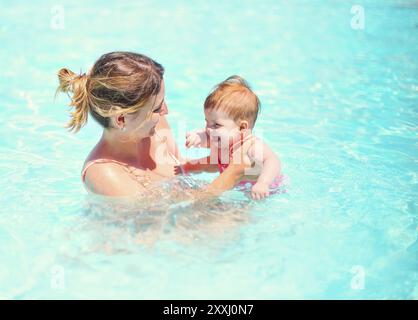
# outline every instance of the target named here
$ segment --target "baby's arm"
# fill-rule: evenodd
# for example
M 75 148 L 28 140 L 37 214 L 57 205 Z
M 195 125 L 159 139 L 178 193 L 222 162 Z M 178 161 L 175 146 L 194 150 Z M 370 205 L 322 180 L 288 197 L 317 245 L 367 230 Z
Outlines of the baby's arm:
M 261 199 L 269 195 L 269 188 L 276 176 L 280 175 L 281 167 L 280 161 L 277 156 L 266 144 L 259 140 L 255 140 L 255 142 L 249 150 L 248 155 L 252 162 L 255 162 L 255 168 L 251 169 L 256 171 L 253 173 L 258 175 L 257 181 L 252 188 L 252 195 L 253 199 Z
M 187 173 L 191 173 L 191 172 L 195 173 L 206 172 L 217 172 L 218 168 L 217 164 L 211 164 L 210 161 L 211 156 L 209 156 L 202 158 L 198 159 L 188 160 L 181 166 L 182 168 L 179 166 L 175 168 L 176 174 L 180 174 L 184 172 Z

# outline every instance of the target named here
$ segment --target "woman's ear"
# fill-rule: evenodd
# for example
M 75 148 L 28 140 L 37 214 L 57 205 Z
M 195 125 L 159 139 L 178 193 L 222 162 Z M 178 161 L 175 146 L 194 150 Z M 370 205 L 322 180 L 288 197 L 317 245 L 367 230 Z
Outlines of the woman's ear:
M 115 119 L 116 125 L 117 128 L 122 129 L 124 128 L 126 124 L 125 121 L 125 114 L 121 114 L 117 115 Z
M 248 121 L 244 120 L 241 120 L 239 125 L 240 129 L 240 131 L 249 129 L 249 125 Z

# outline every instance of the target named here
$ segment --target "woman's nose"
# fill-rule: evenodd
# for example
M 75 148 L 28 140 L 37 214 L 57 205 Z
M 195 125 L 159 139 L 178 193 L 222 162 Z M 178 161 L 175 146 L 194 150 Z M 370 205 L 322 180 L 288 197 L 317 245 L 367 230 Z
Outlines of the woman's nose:
M 164 115 L 168 114 L 168 107 L 166 102 L 164 100 L 164 102 L 161 109 L 160 114 L 160 115 Z

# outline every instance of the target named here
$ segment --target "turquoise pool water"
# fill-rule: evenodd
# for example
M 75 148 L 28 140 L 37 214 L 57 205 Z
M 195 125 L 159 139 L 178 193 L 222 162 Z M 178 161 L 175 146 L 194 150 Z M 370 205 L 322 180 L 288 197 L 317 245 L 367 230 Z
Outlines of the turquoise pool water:
M 401 0 L 375 1 L 300 0 L 290 1 L 199 1 L 141 1 L 117 3 L 111 1 L 65 2 L 59 7 L 55 1 L 2 1 L 0 13 L 0 102 L 0 298 L 27 299 L 53 298 L 198 298 L 277 299 L 281 298 L 382 299 L 418 299 L 418 248 L 417 233 L 418 195 L 418 99 L 418 5 L 416 1 Z M 148 54 L 164 65 L 170 118 L 177 140 L 182 146 L 184 130 L 203 126 L 202 103 L 211 87 L 231 74 L 239 74 L 250 81 L 264 105 L 255 129 L 280 154 L 284 170 L 291 180 L 288 192 L 261 202 L 251 202 L 241 193 L 232 190 L 216 202 L 204 204 L 176 203 L 165 199 L 130 213 L 91 212 L 80 179 L 80 170 L 86 155 L 100 136 L 100 127 L 91 121 L 78 135 L 67 133 L 63 127 L 68 118 L 65 95 L 53 101 L 57 70 L 62 67 L 86 70 L 103 53 L 115 50 L 129 50 Z M 137 241 L 148 220 L 165 217 L 152 245 Z M 352 28 L 352 6 L 358 4 L 364 8 L 365 28 Z M 223 219 L 226 211 L 231 213 L 217 225 L 206 226 L 207 220 Z M 214 177 L 207 175 L 198 179 L 208 181 Z

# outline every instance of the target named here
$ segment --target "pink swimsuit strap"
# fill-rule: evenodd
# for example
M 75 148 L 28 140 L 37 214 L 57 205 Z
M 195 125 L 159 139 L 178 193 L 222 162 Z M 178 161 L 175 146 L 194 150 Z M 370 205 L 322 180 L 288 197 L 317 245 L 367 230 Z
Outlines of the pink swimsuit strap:
M 126 163 L 120 162 L 116 160 L 108 159 L 98 159 L 87 162 L 87 163 L 84 167 L 81 174 L 82 179 L 83 183 L 85 182 L 85 178 L 87 170 L 93 165 L 97 163 L 115 163 L 120 165 L 124 168 L 127 168 L 128 165 Z
M 85 182 L 85 178 L 87 170 L 93 165 L 97 163 L 115 163 L 121 165 L 127 172 L 131 173 L 132 172 L 128 169 L 129 165 L 125 163 L 116 160 L 108 159 L 97 159 L 87 162 L 87 163 L 84 167 L 81 174 L 82 179 L 83 183 Z M 169 154 L 178 165 L 180 162 L 176 156 L 173 153 L 169 152 Z

